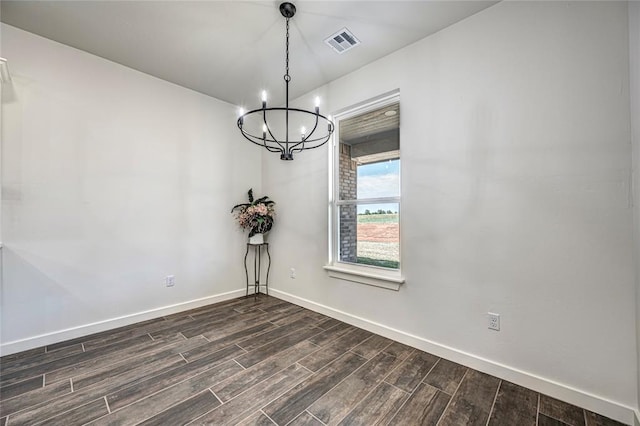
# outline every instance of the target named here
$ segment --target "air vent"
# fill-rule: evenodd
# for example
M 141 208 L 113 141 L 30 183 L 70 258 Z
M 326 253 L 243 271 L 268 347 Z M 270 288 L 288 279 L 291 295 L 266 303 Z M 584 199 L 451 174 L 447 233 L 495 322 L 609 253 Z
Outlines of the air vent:
M 360 44 L 360 41 L 346 28 L 344 28 L 324 40 L 326 44 L 330 46 L 333 50 L 340 54 L 345 52 Z

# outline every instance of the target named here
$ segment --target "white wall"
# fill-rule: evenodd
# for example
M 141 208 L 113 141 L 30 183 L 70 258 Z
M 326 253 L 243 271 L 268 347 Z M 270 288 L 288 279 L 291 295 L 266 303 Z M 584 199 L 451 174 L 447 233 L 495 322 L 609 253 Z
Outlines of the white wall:
M 406 282 L 399 293 L 326 277 L 322 267 L 327 262 L 327 149 L 300 153 L 292 163 L 281 162 L 275 155 L 263 154 L 263 188 L 278 204 L 279 223 L 271 236 L 274 258 L 273 287 L 287 294 L 432 342 L 449 354 L 460 351 L 486 365 L 493 364 L 537 380 L 538 388 L 572 399 L 620 418 L 637 405 L 635 303 L 632 228 L 633 215 L 630 200 L 629 64 L 627 2 L 503 2 L 308 94 L 301 102 L 309 104 L 317 93 L 327 100 L 331 112 L 399 87 L 401 99 L 402 200 L 402 264 Z M 497 333 L 486 329 L 487 311 L 501 313 L 502 330 Z M 297 279 L 288 278 L 289 267 L 297 268 Z
M 243 252 L 245 243 L 229 212 L 232 205 L 243 201 L 250 186 L 260 191 L 260 150 L 242 142 L 235 125 L 236 107 L 21 30 L 2 24 L 2 55 L 10 60 L 13 79 L 11 94 L 3 99 L 2 158 L 2 234 L 4 239 L 1 332 L 4 353 L 140 319 L 137 313 L 179 304 L 178 310 L 190 305 L 180 304 L 244 288 Z M 164 276 L 175 274 L 176 287 L 165 288 Z M 162 310 L 146 316 L 159 316 Z
M 629 2 L 629 43 L 630 65 L 630 108 L 634 179 L 633 180 L 634 192 L 634 261 L 636 273 L 636 322 L 638 369 L 638 384 L 637 388 L 638 402 L 640 408 L 640 204 L 640 90 L 640 2 Z M 640 411 L 636 411 L 637 421 L 640 422 Z

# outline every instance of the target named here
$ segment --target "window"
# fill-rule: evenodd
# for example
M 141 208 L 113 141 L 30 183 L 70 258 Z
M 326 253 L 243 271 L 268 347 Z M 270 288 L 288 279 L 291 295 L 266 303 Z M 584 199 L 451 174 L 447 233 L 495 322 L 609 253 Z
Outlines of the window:
M 395 92 L 335 115 L 336 129 L 332 153 L 331 236 L 330 262 L 326 268 L 333 277 L 394 289 L 398 289 L 403 280 L 400 271 L 401 264 L 400 253 L 400 166 L 400 114 L 399 93 Z

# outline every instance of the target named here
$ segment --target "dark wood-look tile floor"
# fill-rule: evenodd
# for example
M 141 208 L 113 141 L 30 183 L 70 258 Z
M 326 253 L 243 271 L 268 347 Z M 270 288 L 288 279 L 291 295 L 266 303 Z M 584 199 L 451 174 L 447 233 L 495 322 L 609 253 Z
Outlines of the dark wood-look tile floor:
M 55 424 L 74 425 L 176 425 L 181 424 L 246 425 L 533 425 L 607 426 L 621 424 L 602 416 L 443 359 L 275 298 L 261 296 L 237 299 L 4 357 L 0 361 L 0 426 Z

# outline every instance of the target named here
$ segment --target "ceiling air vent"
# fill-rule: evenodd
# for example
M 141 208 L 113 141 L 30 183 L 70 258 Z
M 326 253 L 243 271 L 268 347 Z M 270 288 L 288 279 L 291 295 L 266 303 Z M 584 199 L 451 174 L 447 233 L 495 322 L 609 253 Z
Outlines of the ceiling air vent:
M 340 54 L 341 54 L 360 44 L 360 41 L 346 28 L 344 28 L 324 40 L 326 44 L 330 46 L 333 50 Z

